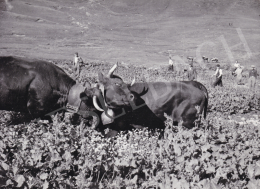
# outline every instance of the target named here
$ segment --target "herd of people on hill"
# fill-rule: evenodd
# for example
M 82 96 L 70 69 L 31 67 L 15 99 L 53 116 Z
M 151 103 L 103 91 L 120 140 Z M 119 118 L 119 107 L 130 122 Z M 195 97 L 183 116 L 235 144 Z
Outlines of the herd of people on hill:
M 244 70 L 244 66 L 241 65 L 236 61 L 232 70 L 232 75 L 237 78 L 236 79 L 238 85 L 243 85 L 244 83 L 242 82 L 243 76 L 242 74 Z M 74 67 L 75 77 L 79 77 L 81 71 L 81 67 L 82 67 L 84 63 L 82 58 L 79 56 L 77 52 L 74 55 L 73 65 Z M 250 89 L 254 89 L 256 85 L 256 81 L 258 74 L 255 65 L 252 65 L 250 70 L 249 71 L 249 81 L 248 79 L 249 87 Z M 214 82 L 213 83 L 213 87 L 218 86 L 222 87 L 223 85 L 222 79 L 223 73 L 222 69 L 220 68 L 220 64 L 216 64 L 216 70 L 212 77 L 215 76 L 216 78 Z M 195 68 L 193 66 L 193 62 L 189 64 L 189 68 L 184 70 L 186 73 L 188 80 L 191 81 L 197 80 L 197 72 Z M 176 68 L 179 66 L 174 65 L 174 63 L 170 55 L 169 57 L 169 71 L 175 72 L 176 74 L 180 74 L 180 69 Z
M 241 65 L 236 61 L 232 70 L 232 74 L 235 78 L 236 76 L 236 81 L 238 85 L 244 85 L 243 80 L 242 82 L 243 78 L 244 66 Z M 249 71 L 249 75 L 248 84 L 250 89 L 254 89 L 256 85 L 256 80 L 259 75 L 257 72 L 255 65 L 251 65 L 251 69 Z M 214 76 L 216 77 L 214 82 L 213 83 L 213 87 L 218 86 L 222 87 L 223 85 L 222 79 L 223 73 L 222 69 L 220 68 L 220 64 L 217 64 L 216 66 L 216 70 L 212 77 Z M 197 72 L 195 68 L 193 66 L 193 62 L 189 64 L 189 68 L 188 69 L 184 69 L 184 72 L 186 72 L 187 78 L 190 81 L 197 80 Z M 170 56 L 169 57 L 169 71 L 175 72 L 175 69 L 179 66 L 175 65 L 174 64 L 174 63 Z

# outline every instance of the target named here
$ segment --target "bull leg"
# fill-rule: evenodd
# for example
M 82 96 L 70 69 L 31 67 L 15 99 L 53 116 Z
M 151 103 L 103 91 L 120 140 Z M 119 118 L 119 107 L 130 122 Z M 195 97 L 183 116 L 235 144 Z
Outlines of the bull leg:
M 196 114 L 196 109 L 192 110 L 189 107 L 189 101 L 184 101 L 172 112 L 172 116 L 173 124 L 174 126 L 178 126 L 178 124 L 181 120 L 183 121 L 182 125 L 188 128 L 192 128 L 193 126 L 192 122 L 195 120 L 190 121 L 195 110 L 195 116 Z
M 54 107 L 55 101 L 53 98 L 53 92 L 51 88 L 48 85 L 44 84 L 43 80 L 40 78 L 35 78 L 30 84 L 28 88 L 28 95 L 27 108 L 31 115 L 35 118 L 47 119 L 47 120 L 51 121 L 51 119 L 50 115 L 52 115 L 56 113 L 52 108 Z M 48 116 L 45 114 L 49 114 Z
M 173 123 L 172 121 L 173 126 L 178 126 L 178 124 L 181 119 L 181 114 L 178 110 L 174 110 L 172 113 L 172 119 Z
M 44 116 L 43 111 L 42 113 L 43 109 L 42 110 L 41 105 L 38 101 L 31 99 L 29 99 L 27 103 L 27 108 L 29 112 L 34 118 L 38 118 Z
M 190 129 L 194 127 L 195 127 L 195 122 L 197 118 L 197 112 L 196 108 L 191 108 L 189 109 L 188 109 L 186 113 L 184 113 L 186 114 L 182 116 L 183 122 L 183 124 L 182 125 L 187 128 Z
M 45 114 L 51 113 L 46 111 L 44 108 L 44 102 L 41 100 L 40 99 L 35 91 L 36 90 L 29 90 L 28 100 L 27 104 L 27 108 L 29 112 L 32 116 L 34 118 L 39 118 L 44 120 L 48 120 L 49 122 L 53 122 L 50 120 L 52 120 L 50 116 Z
M 184 111 L 184 107 L 180 106 L 172 112 L 172 119 L 173 123 L 172 121 L 173 126 L 178 126 L 179 123 L 182 118 L 181 116 L 183 111 Z

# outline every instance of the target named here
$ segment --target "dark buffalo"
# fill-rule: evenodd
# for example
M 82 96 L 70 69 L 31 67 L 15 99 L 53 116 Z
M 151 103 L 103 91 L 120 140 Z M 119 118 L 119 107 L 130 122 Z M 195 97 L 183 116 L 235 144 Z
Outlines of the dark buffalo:
M 177 125 L 181 120 L 183 121 L 182 125 L 188 128 L 191 128 L 195 126 L 195 120 L 201 117 L 203 110 L 204 112 L 204 118 L 206 118 L 207 105 L 208 101 L 208 95 L 206 87 L 197 81 L 168 82 L 133 83 L 130 85 L 125 84 L 121 78 L 112 74 L 106 77 L 101 73 L 99 73 L 100 88 L 103 92 L 104 98 L 106 104 L 102 107 L 106 109 L 102 120 L 105 125 L 108 119 L 108 123 L 114 121 L 114 125 L 109 126 L 114 136 L 118 131 L 127 130 L 134 128 L 139 128 L 144 127 L 165 129 L 164 121 L 166 120 L 164 113 L 172 117 L 174 125 Z
M 25 113 L 29 113 L 32 118 L 42 118 L 53 113 L 57 110 L 65 108 L 74 112 L 79 112 L 83 113 L 93 107 L 93 104 L 90 99 L 82 101 L 79 94 L 85 90 L 85 89 L 82 85 L 78 84 L 71 78 L 60 68 L 51 63 L 38 60 L 32 60 L 14 57 L 0 57 L 0 109 L 3 110 L 13 111 Z
M 103 93 L 97 88 L 93 88 L 85 91 L 82 99 L 92 99 L 92 97 L 96 95 L 99 98 L 96 98 L 98 106 L 95 108 L 101 112 L 97 112 L 97 114 L 101 119 L 100 124 L 96 125 L 95 129 L 103 133 L 107 137 L 112 137 L 116 135 L 120 131 L 126 131 L 139 128 L 140 129 L 146 127 L 154 131 L 156 128 L 161 129 L 165 128 L 164 122 L 156 116 L 154 114 L 148 107 L 143 105 L 134 111 L 132 111 L 131 107 L 126 106 L 124 109 L 118 108 L 113 108 L 107 105 L 103 97 Z M 106 135 L 104 132 L 105 128 L 109 128 L 110 130 Z M 141 103 L 144 104 L 144 100 L 137 103 Z

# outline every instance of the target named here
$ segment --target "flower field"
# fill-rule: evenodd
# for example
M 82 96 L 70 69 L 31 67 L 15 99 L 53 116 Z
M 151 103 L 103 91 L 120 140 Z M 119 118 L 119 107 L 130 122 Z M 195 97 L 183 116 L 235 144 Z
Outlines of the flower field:
M 172 126 L 170 118 L 167 118 L 165 135 L 163 139 L 158 139 L 159 134 L 152 134 L 145 130 L 138 130 L 126 133 L 121 133 L 118 137 L 110 139 L 103 138 L 101 134 L 86 125 L 82 122 L 77 125 L 72 125 L 66 118 L 62 122 L 57 115 L 53 117 L 53 123 L 47 123 L 43 122 L 8 125 L 9 120 L 18 115 L 6 111 L 1 112 L 0 129 L 0 188 L 69 188 L 73 189 L 94 188 L 114 189 L 151 188 L 169 189 L 173 188 L 180 189 L 198 189 L 202 188 L 209 189 L 232 188 L 255 189 L 260 188 L 260 88 L 253 92 L 246 86 L 237 86 L 233 77 L 225 69 L 223 78 L 224 88 L 211 88 L 213 70 L 198 70 L 199 76 L 198 80 L 207 87 L 209 94 L 209 108 L 207 119 L 203 121 L 200 127 L 188 130 L 180 126 Z M 165 81 L 184 80 L 185 76 L 178 76 L 168 72 L 166 67 L 150 69 L 124 65 L 120 65 L 115 74 L 120 75 L 128 84 L 135 75 L 137 81 Z M 97 71 L 107 73 L 112 64 L 103 64 L 91 63 L 87 70 L 82 71 L 78 81 L 82 83 L 88 82 L 92 84 L 97 81 Z M 55 62 L 73 77 L 72 70 L 68 61 Z

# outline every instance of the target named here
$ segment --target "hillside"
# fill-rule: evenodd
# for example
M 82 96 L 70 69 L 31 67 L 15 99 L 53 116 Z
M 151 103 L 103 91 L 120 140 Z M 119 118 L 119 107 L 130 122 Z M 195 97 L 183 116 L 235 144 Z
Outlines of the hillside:
M 85 61 L 106 62 L 122 61 L 126 63 L 138 65 L 142 64 L 151 66 L 156 65 L 167 64 L 169 54 L 180 57 L 187 63 L 186 56 L 197 56 L 217 57 L 222 62 L 231 62 L 235 60 L 247 64 L 257 64 L 260 57 L 259 35 L 260 25 L 260 0 L 249 0 L 245 1 L 239 0 L 220 1 L 212 0 L 208 1 L 204 0 L 162 0 L 158 1 L 154 0 L 108 0 L 104 1 L 98 0 L 56 0 L 52 1 L 46 0 L 5 0 L 0 3 L 1 14 L 0 21 L 0 55 L 10 55 L 25 56 L 44 59 L 72 59 L 74 52 L 78 52 Z M 237 45 L 231 49 L 231 55 L 228 48 Z

